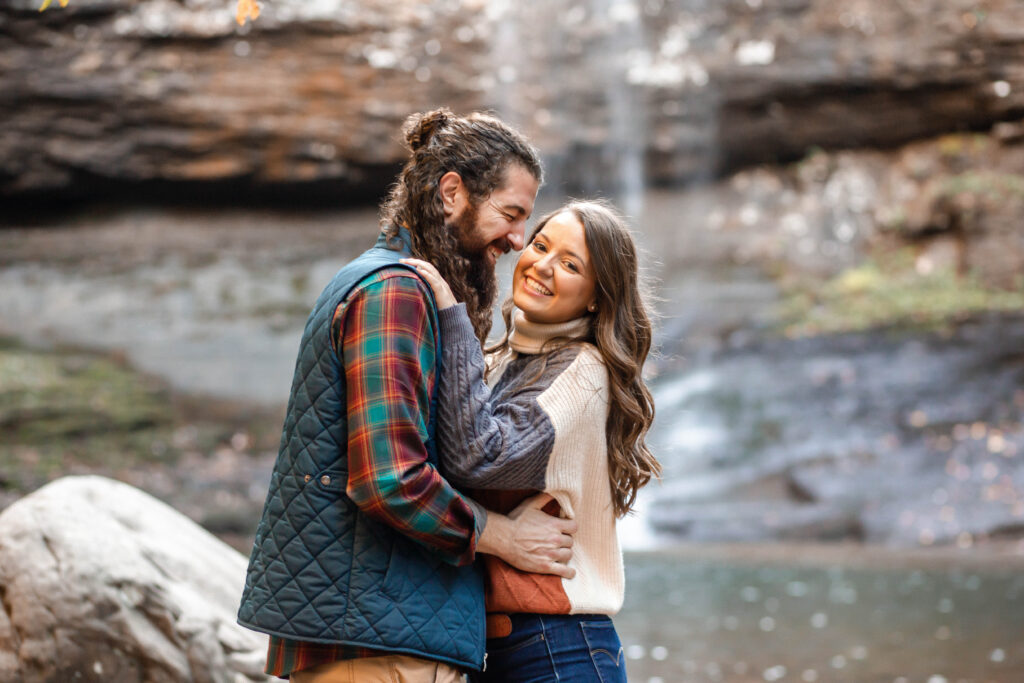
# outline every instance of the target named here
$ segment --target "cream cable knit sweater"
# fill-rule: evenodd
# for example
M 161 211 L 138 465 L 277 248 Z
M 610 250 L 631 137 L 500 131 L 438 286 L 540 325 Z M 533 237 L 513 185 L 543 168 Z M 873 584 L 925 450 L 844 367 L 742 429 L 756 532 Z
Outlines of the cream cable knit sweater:
M 488 562 L 488 610 L 548 613 L 552 612 L 615 614 L 622 605 L 624 583 L 622 559 L 615 530 L 615 519 L 608 474 L 606 426 L 608 407 L 608 376 L 597 348 L 581 340 L 543 353 L 544 342 L 556 338 L 580 338 L 587 333 L 588 320 L 580 319 L 556 325 L 532 324 L 517 310 L 509 344 L 515 352 L 502 360 L 492 373 L 489 386 L 484 380 L 484 357 L 462 304 L 440 312 L 443 352 L 438 429 L 443 472 L 456 485 L 478 489 L 522 490 L 519 499 L 534 491 L 549 491 L 559 503 L 563 515 L 579 523 L 571 564 L 578 572 L 573 580 L 524 574 L 502 563 Z M 482 504 L 508 508 L 518 500 L 484 491 L 474 494 Z

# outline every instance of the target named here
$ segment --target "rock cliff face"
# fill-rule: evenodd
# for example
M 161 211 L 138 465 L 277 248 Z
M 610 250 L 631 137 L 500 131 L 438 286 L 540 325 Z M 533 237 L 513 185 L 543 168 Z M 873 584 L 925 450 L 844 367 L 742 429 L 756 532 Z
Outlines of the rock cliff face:
M 438 53 L 426 38 L 433 31 L 444 34 L 447 18 L 418 3 L 271 2 L 253 31 L 236 27 L 227 0 L 174 1 L 76 0 L 67 9 L 36 13 L 34 0 L 27 0 L 0 8 L 0 108 L 4 109 L 0 146 L 0 196 L 58 190 L 78 196 L 95 191 L 133 192 L 160 183 L 181 184 L 199 197 L 208 192 L 289 186 L 312 187 L 325 197 L 358 199 L 362 192 L 376 193 L 392 179 L 395 164 L 403 157 L 397 134 L 400 123 L 411 111 L 447 101 L 461 108 L 480 107 L 480 98 L 465 86 L 472 65 L 456 54 Z
M 624 192 L 643 182 L 671 183 L 713 176 L 748 164 L 802 157 L 811 147 L 891 146 L 945 131 L 982 128 L 1024 114 L 1024 6 L 1012 0 L 858 0 L 838 4 L 827 0 L 707 0 L 521 3 L 304 0 L 267 2 L 257 23 L 238 29 L 228 0 L 74 0 L 69 8 L 38 14 L 35 0 L 13 0 L 0 9 L 0 198 L 135 193 L 169 187 L 188 200 L 218 193 L 230 197 L 298 190 L 334 202 L 376 198 L 404 157 L 396 135 L 406 114 L 445 103 L 459 111 L 491 106 L 524 129 L 548 156 L 554 182 L 569 190 Z
M 99 477 L 69 477 L 53 482 L 0 513 L 0 678 L 5 681 L 234 682 L 270 680 L 262 672 L 267 638 L 236 625 L 235 615 L 245 577 L 246 559 L 173 509 L 130 486 Z

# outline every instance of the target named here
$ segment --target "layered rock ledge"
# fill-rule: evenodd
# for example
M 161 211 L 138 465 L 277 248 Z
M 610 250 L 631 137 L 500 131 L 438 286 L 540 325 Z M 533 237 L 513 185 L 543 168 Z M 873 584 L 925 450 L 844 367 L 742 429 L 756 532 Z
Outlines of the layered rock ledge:
M 138 196 L 150 192 L 192 201 L 218 196 L 231 198 L 308 197 L 335 202 L 373 200 L 384 190 L 404 155 L 396 134 L 406 114 L 445 103 L 459 111 L 492 106 L 536 140 L 549 158 L 553 181 L 569 190 L 620 192 L 640 183 L 678 183 L 717 175 L 751 164 L 799 159 L 811 148 L 886 147 L 953 130 L 982 129 L 1024 113 L 1024 7 L 1011 0 L 862 0 L 838 4 L 825 0 L 690 0 L 580 5 L 567 2 L 506 4 L 468 0 L 441 3 L 274 0 L 254 25 L 236 27 L 228 0 L 74 0 L 68 9 L 37 13 L 35 0 L 13 0 L 0 9 L 0 197 Z

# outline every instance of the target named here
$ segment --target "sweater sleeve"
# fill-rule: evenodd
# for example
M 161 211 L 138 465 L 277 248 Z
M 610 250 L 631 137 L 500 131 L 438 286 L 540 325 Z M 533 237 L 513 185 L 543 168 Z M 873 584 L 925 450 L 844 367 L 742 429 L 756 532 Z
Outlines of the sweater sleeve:
M 551 422 L 537 400 L 547 384 L 542 378 L 503 396 L 500 401 L 495 401 L 491 390 L 484 381 L 485 363 L 482 351 L 462 303 L 439 312 L 443 352 L 438 429 L 440 436 L 442 471 L 449 480 L 458 486 L 485 489 L 543 489 L 545 473 L 555 436 Z

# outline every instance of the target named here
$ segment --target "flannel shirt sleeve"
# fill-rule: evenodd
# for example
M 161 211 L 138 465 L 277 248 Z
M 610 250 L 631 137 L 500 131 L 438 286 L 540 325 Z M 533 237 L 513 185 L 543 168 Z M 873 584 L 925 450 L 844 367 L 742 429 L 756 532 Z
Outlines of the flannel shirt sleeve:
M 411 275 L 383 272 L 353 294 L 335 313 L 338 349 L 345 372 L 348 410 L 348 452 L 349 474 L 347 494 L 363 512 L 390 526 L 402 534 L 436 552 L 449 564 L 460 565 L 471 563 L 485 518 L 481 508 L 455 490 L 427 460 L 426 445 L 431 392 L 437 379 L 435 334 L 424 284 Z

